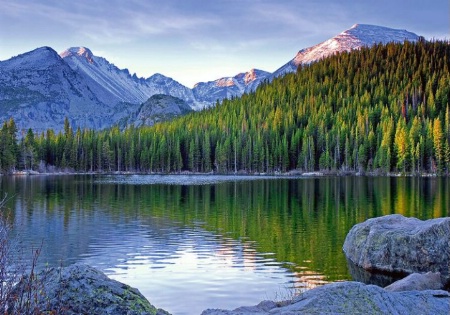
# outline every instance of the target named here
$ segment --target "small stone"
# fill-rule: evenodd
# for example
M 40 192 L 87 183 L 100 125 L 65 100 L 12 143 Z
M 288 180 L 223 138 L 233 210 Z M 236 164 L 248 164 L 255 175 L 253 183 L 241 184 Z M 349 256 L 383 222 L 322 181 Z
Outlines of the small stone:
M 415 273 L 411 274 L 406 277 L 391 284 L 384 289 L 392 292 L 406 291 L 410 291 L 419 290 L 419 291 L 426 290 L 438 290 L 443 289 L 443 285 L 441 281 L 441 274 L 438 272 L 434 273 L 430 272 L 423 274 Z

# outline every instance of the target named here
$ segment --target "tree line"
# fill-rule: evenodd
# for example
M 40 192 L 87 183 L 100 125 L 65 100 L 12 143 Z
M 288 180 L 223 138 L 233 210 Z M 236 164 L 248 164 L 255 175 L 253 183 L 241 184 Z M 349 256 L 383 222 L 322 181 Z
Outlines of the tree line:
M 445 41 L 421 41 L 414 43 L 393 43 L 341 53 L 312 64 L 299 66 L 298 71 L 262 84 L 255 92 L 218 103 L 214 107 L 150 127 L 129 127 L 123 130 L 116 126 L 106 130 L 98 131 L 78 128 L 74 130 L 66 118 L 63 131 L 56 133 L 52 130 L 37 135 L 30 129 L 18 140 L 16 127 L 12 119 L 4 124 L 0 132 L 0 168 L 4 173 L 16 169 L 68 169 L 81 172 L 143 172 L 174 173 L 184 171 L 226 173 L 282 173 L 290 171 L 369 172 L 387 173 L 391 172 L 448 174 L 450 170 L 450 116 L 449 107 L 450 85 L 450 44 Z

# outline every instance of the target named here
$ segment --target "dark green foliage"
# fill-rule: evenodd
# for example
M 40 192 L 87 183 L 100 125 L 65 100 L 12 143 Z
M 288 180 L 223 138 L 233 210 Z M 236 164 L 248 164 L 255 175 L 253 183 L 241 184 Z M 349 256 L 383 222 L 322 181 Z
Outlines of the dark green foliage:
M 7 173 L 11 171 L 16 167 L 18 158 L 18 149 L 17 140 L 16 136 L 17 130 L 14 120 L 10 119 L 9 121 L 4 123 L 0 131 L 0 173 Z
M 116 127 L 105 131 L 77 130 L 75 135 L 66 120 L 64 132 L 56 135 L 51 131 L 36 138 L 35 150 L 39 156 L 33 162 L 42 161 L 48 165 L 80 171 L 103 171 L 176 172 L 184 171 L 228 173 L 232 172 L 261 173 L 285 172 L 296 169 L 303 171 L 334 171 L 425 172 L 448 173 L 450 164 L 450 116 L 449 111 L 450 85 L 450 46 L 448 42 L 420 42 L 413 43 L 378 45 L 349 53 L 342 53 L 310 65 L 304 65 L 296 72 L 263 84 L 254 92 L 237 99 L 225 100 L 214 107 L 150 127 L 131 128 L 121 131 Z M 2 169 L 12 161 L 13 157 L 2 157 Z M 5 139 L 0 144 L 5 145 Z

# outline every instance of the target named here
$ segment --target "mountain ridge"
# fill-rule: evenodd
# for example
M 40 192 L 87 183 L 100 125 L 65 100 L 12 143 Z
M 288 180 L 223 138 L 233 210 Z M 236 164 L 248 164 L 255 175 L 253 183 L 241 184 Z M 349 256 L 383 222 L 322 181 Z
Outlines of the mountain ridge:
M 213 81 L 198 83 L 191 89 L 173 79 L 157 73 L 147 78 L 141 78 L 131 74 L 128 69 L 120 69 L 102 57 L 95 56 L 90 49 L 82 46 L 69 48 L 59 54 L 50 47 L 45 46 L 0 62 L 0 119 L 6 120 L 12 116 L 20 128 L 31 128 L 39 130 L 50 128 L 62 130 L 64 117 L 69 117 L 73 125 L 82 128 L 105 128 L 136 112 L 140 105 L 156 94 L 165 94 L 184 100 L 194 111 L 213 106 L 224 99 L 242 96 L 245 93 L 251 93 L 263 82 L 296 70 L 299 64 L 314 62 L 333 54 L 372 45 L 378 42 L 401 41 L 405 40 L 414 41 L 419 40 L 419 36 L 408 31 L 364 24 L 355 24 L 349 29 L 323 42 L 311 47 L 302 49 L 287 63 L 272 73 L 256 69 L 240 73 L 232 77 L 223 77 Z
M 221 101 L 226 98 L 239 97 L 243 94 L 253 92 L 259 84 L 268 77 L 269 77 L 270 73 L 259 69 L 252 69 L 246 72 L 242 72 L 232 77 L 223 77 L 212 81 L 204 82 L 200 82 L 194 85 L 193 90 L 194 94 L 197 98 L 210 103 L 213 104 L 217 101 Z
M 59 54 L 65 62 L 66 61 L 73 70 L 82 73 L 92 84 L 99 83 L 105 91 L 99 90 L 95 92 L 107 95 L 105 101 L 115 102 L 142 103 L 155 94 L 167 94 L 183 98 L 193 107 L 196 103 L 191 91 L 186 87 L 171 78 L 166 77 L 162 75 L 155 74 L 146 79 L 142 78 L 138 78 L 135 74 L 131 75 L 128 69 L 120 69 L 102 57 L 96 57 L 87 47 L 72 47 Z

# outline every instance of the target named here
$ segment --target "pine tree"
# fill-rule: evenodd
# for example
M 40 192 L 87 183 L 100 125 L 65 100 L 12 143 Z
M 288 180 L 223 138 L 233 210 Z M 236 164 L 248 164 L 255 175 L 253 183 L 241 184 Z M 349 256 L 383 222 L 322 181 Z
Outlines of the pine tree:
M 441 173 L 443 169 L 444 163 L 444 134 L 442 128 L 441 122 L 439 118 L 435 118 L 433 124 L 433 136 L 434 154 L 436 159 L 437 165 L 437 169 L 438 173 Z
M 406 128 L 405 121 L 403 117 L 401 117 L 398 122 L 396 131 L 395 136 L 395 147 L 397 158 L 397 168 L 401 170 L 405 174 L 408 160 L 409 148 L 407 133 Z

